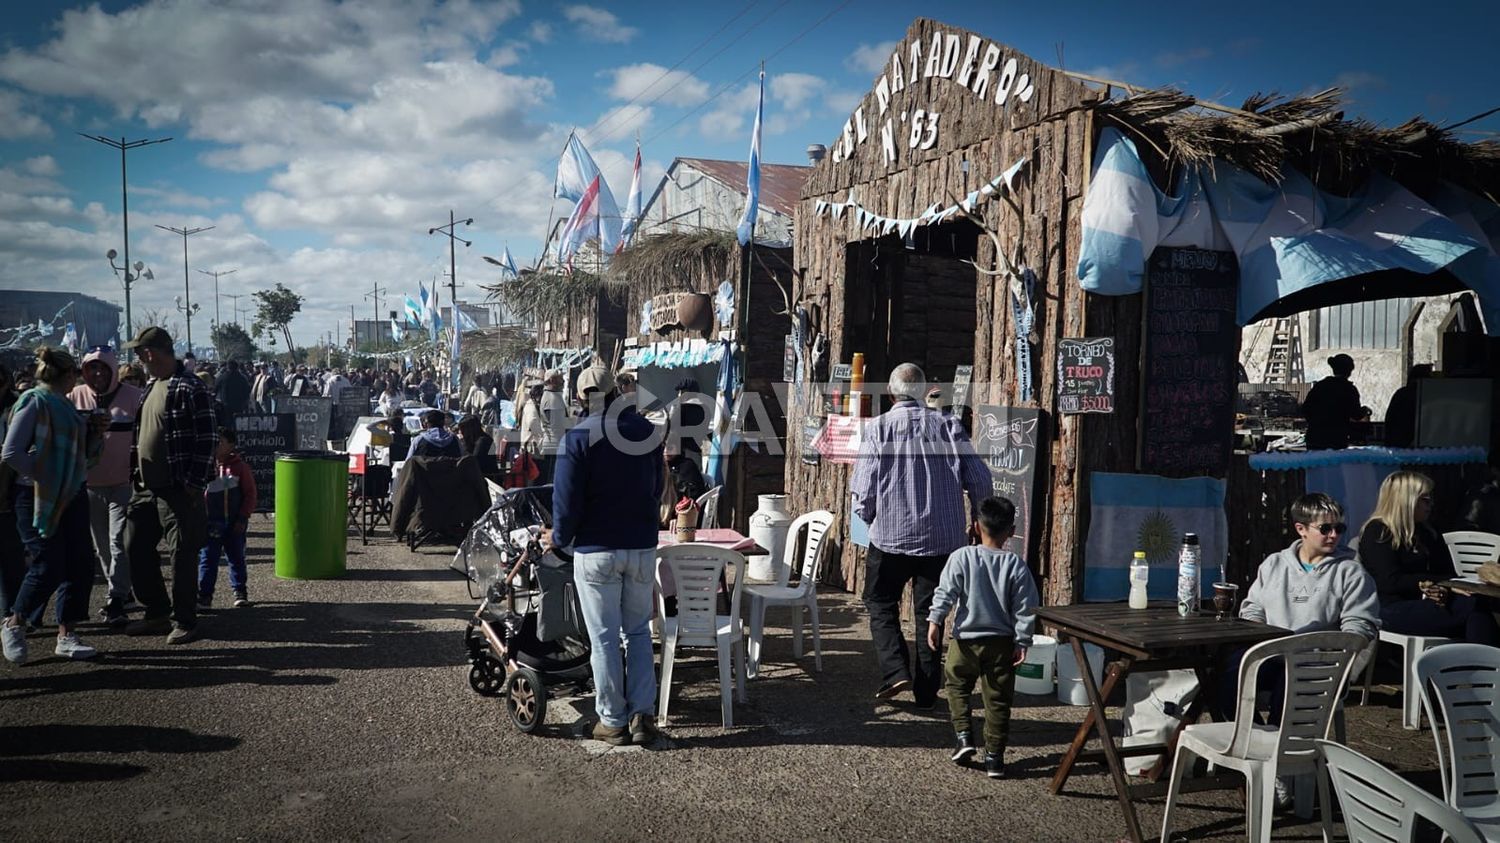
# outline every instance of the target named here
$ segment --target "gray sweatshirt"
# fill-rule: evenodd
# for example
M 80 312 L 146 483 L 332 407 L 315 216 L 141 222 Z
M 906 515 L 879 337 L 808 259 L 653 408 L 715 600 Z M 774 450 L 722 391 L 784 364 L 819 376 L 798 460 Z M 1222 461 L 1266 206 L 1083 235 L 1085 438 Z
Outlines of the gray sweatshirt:
M 956 610 L 952 634 L 957 639 L 1014 636 L 1016 646 L 1030 648 L 1036 619 L 1035 613 L 1040 600 L 1031 572 L 1017 554 L 982 546 L 964 546 L 950 554 L 940 577 L 928 617 L 930 623 L 941 625 L 951 610 Z
M 1298 556 L 1299 539 L 1285 549 L 1268 557 L 1262 564 L 1240 607 L 1240 617 L 1290 629 L 1296 633 L 1331 630 L 1354 632 L 1370 641 L 1379 631 L 1379 605 L 1374 581 L 1352 554 L 1341 550 L 1314 566 L 1311 571 L 1305 570 Z

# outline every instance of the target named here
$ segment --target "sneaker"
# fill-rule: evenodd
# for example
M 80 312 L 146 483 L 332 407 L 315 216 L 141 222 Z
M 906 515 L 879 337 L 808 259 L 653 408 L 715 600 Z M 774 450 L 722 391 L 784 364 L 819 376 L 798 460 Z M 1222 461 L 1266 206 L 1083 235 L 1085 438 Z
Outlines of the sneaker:
M 95 648 L 82 642 L 76 633 L 58 636 L 54 654 L 70 659 L 83 660 L 95 658 L 98 654 Z
M 125 634 L 133 636 L 155 635 L 171 631 L 171 623 L 168 617 L 158 617 L 154 618 L 145 618 L 129 623 L 125 628 Z
M 631 737 L 626 727 L 609 727 L 601 721 L 595 724 L 592 730 L 592 737 L 596 740 L 601 741 L 612 746 L 623 746 L 630 743 Z
M 893 698 L 910 688 L 912 682 L 908 679 L 898 679 L 881 686 L 875 693 L 876 699 L 884 700 Z
M 127 624 L 129 620 L 122 603 L 111 599 L 105 606 L 100 609 L 99 614 L 107 626 L 119 628 Z
M 212 597 L 205 598 L 201 597 L 196 601 L 196 607 L 199 612 L 212 610 Z
M 144 605 L 138 602 L 133 595 L 125 599 L 121 607 L 122 611 L 127 613 L 144 610 Z
M 954 750 L 950 759 L 957 764 L 962 764 L 977 753 L 977 748 L 971 731 L 961 731 L 956 734 Z
M 631 717 L 629 723 L 629 731 L 633 743 L 644 746 L 651 744 L 660 738 L 660 733 L 657 728 L 653 716 L 640 713 Z
M 190 628 L 176 627 L 166 636 L 166 643 L 172 645 L 187 644 L 197 639 L 198 635 L 196 628 Z
M 14 625 L 7 623 L 0 627 L 0 644 L 3 644 L 3 654 L 5 659 L 16 664 L 24 664 L 28 657 L 28 647 L 25 628 L 19 625 Z
M 1007 774 L 1002 754 L 988 753 L 987 751 L 984 761 L 984 767 L 987 777 L 991 779 L 1001 779 L 1005 778 Z
M 1294 797 L 1290 777 L 1278 776 L 1274 782 L 1274 794 L 1275 810 L 1282 812 L 1290 811 L 1294 805 Z
M 250 605 L 247 593 L 244 591 L 238 591 L 234 593 L 233 600 L 233 607 L 238 608 L 242 608 Z

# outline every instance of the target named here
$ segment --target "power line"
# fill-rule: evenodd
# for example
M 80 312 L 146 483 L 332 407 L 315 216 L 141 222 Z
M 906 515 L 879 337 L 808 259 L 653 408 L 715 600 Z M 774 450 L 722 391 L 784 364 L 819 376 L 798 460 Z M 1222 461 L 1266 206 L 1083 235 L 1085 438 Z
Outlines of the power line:
M 725 30 L 728 26 L 741 17 L 757 4 L 760 0 L 753 0 L 708 36 L 701 40 L 679 60 L 664 71 L 654 80 L 634 97 L 601 117 L 586 131 L 591 133 L 605 125 L 616 115 L 637 101 L 684 63 L 690 57 Z M 676 87 L 676 83 L 670 88 L 662 93 L 661 97 Z
M 744 73 L 724 85 L 705 101 L 687 112 L 678 119 L 649 138 L 647 142 L 653 142 L 701 110 L 743 80 L 760 70 L 762 64 L 774 59 L 850 4 L 853 0 L 844 0 L 842 2 Z

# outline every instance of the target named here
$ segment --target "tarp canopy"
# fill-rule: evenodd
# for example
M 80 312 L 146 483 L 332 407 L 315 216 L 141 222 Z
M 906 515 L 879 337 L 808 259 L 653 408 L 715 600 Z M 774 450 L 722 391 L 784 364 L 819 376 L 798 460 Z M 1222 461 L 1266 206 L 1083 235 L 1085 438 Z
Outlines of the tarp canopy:
M 1185 168 L 1168 195 L 1155 186 L 1133 142 L 1114 127 L 1102 130 L 1084 210 L 1082 244 L 1077 272 L 1083 289 L 1096 294 L 1125 295 L 1141 291 L 1147 258 L 1157 246 L 1186 246 L 1234 251 L 1241 268 L 1236 319 L 1240 324 L 1335 304 L 1401 296 L 1439 295 L 1467 288 L 1477 292 L 1488 333 L 1500 336 L 1500 206 L 1446 183 L 1427 202 L 1385 175 L 1374 174 L 1349 197 L 1324 192 L 1298 171 L 1286 167 L 1281 184 L 1273 185 L 1231 164 L 1217 161 L 1212 168 Z

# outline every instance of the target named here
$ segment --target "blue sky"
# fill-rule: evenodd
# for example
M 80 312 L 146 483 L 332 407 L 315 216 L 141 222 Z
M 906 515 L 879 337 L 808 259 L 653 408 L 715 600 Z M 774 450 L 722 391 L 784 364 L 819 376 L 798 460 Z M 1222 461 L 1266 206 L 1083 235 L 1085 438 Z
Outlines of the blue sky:
M 1442 11 L 1417 20 L 1407 4 L 1353 2 L 1228 4 L 1178 3 L 909 3 L 832 0 L 729 2 L 395 2 L 146 0 L 138 2 L 8 4 L 0 48 L 0 288 L 74 289 L 120 302 L 123 294 L 103 255 L 120 244 L 119 154 L 75 133 L 175 140 L 130 153 L 132 259 L 143 259 L 157 275 L 133 290 L 136 310 L 169 310 L 182 291 L 181 239 L 152 226 L 217 226 L 190 241 L 191 269 L 238 269 L 220 283 L 223 293 L 246 293 L 281 281 L 309 298 L 292 332 L 300 344 L 372 310 L 366 294 L 374 282 L 400 295 L 447 272 L 446 240 L 426 234 L 453 209 L 476 220 L 459 260 L 460 299 L 479 296 L 474 284 L 496 278 L 479 257 L 508 245 L 523 263 L 535 257 L 550 214 L 567 214 L 567 204 L 550 200 L 555 158 L 571 128 L 580 128 L 622 202 L 636 133 L 643 138 L 647 192 L 674 156 L 740 159 L 746 155 L 756 62 L 767 59 L 766 161 L 801 163 L 808 143 L 830 143 L 917 12 L 1011 45 L 1049 64 L 1152 86 L 1171 85 L 1232 105 L 1257 91 L 1303 92 L 1339 84 L 1349 89 L 1349 113 L 1392 125 L 1419 114 L 1446 125 L 1500 104 L 1491 57 L 1500 14 L 1494 3 L 1433 4 Z M 212 281 L 192 272 L 193 298 L 212 314 Z M 1496 136 L 1500 115 L 1466 126 L 1468 140 Z

